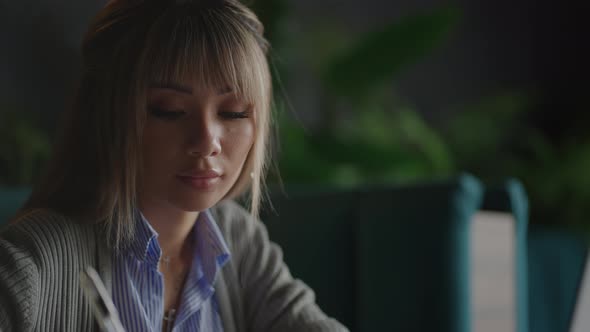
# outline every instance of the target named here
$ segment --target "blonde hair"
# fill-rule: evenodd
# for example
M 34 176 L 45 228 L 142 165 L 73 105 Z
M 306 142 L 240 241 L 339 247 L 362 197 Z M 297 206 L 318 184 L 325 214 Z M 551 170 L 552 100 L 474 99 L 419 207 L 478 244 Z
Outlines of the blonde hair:
M 248 199 L 251 213 L 256 217 L 264 194 L 264 176 L 267 169 L 272 87 L 266 55 L 269 46 L 263 36 L 263 27 L 253 12 L 235 0 L 207 1 L 170 1 L 166 0 L 130 1 L 110 1 L 95 18 L 91 24 L 83 42 L 84 71 L 74 104 L 67 116 L 62 138 L 43 182 L 38 186 L 25 206 L 24 211 L 36 208 L 48 208 L 79 219 L 103 222 L 108 234 L 116 234 L 110 243 L 116 248 L 133 238 L 138 184 L 141 159 L 141 144 L 142 130 L 146 115 L 146 92 L 151 83 L 178 83 L 197 78 L 199 82 L 211 87 L 230 87 L 242 98 L 253 105 L 256 136 L 239 177 L 225 198 L 233 198 L 248 191 Z

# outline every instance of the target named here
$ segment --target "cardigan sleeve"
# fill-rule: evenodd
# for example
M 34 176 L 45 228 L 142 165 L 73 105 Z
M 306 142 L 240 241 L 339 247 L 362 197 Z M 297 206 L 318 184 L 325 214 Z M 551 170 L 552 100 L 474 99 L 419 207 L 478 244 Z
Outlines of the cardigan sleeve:
M 333 332 L 348 331 L 345 327 L 335 320 L 327 316 L 315 303 L 315 296 L 312 290 L 301 281 L 293 278 L 283 260 L 282 252 L 279 246 L 270 241 L 265 227 L 263 223 L 250 217 L 249 213 L 235 203 L 227 202 L 224 209 L 227 226 L 230 230 L 228 235 L 232 254 L 232 262 L 237 265 L 238 280 L 241 288 L 245 319 L 249 331 L 264 331 L 307 332 L 322 331 Z
M 79 272 L 87 266 L 96 266 L 96 244 L 97 228 L 93 225 L 80 225 L 66 217 L 48 210 L 36 209 L 28 212 L 0 232 L 0 331 L 94 331 L 96 327 L 89 302 L 85 297 L 79 285 Z
M 0 235 L 0 331 L 31 331 L 35 328 L 34 324 L 37 320 L 38 311 L 38 306 L 36 302 L 38 299 L 38 269 L 30 252 L 23 246 L 14 244 L 22 242 L 14 240 L 19 236 L 18 232 L 5 232 Z

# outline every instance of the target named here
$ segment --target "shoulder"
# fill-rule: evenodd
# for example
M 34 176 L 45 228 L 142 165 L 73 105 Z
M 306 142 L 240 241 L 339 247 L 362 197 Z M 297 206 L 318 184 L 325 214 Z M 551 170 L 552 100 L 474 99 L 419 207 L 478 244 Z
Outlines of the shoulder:
M 241 312 L 243 321 L 238 318 L 235 322 L 242 322 L 248 330 L 261 331 L 348 331 L 342 325 L 326 316 L 316 304 L 314 292 L 302 282 L 293 278 L 284 262 L 281 248 L 269 240 L 266 228 L 260 220 L 253 218 L 249 212 L 233 201 L 226 201 L 218 204 L 211 212 L 228 244 L 232 255 L 228 269 L 224 267 L 224 286 L 228 289 L 221 289 L 222 293 L 230 295 L 220 298 L 220 304 L 229 312 Z
M 77 222 L 70 218 L 51 210 L 45 209 L 34 209 L 21 214 L 0 232 L 0 238 L 25 248 L 33 250 L 42 248 L 44 252 L 58 250 L 77 244 L 87 243 L 92 237 L 94 227 L 89 224 L 84 224 Z
M 265 227 L 261 221 L 253 217 L 249 211 L 234 201 L 230 200 L 226 200 L 219 203 L 214 207 L 210 211 L 226 241 L 231 249 L 238 249 L 249 244 L 258 237 L 262 236 L 263 238 L 267 237 L 267 232 Z
M 10 224 L 0 231 L 0 240 L 2 244 L 0 250 L 4 256 L 9 255 L 15 251 L 23 254 L 39 268 L 50 268 L 60 265 L 66 256 L 72 258 L 88 253 L 88 248 L 95 245 L 96 229 L 93 225 L 79 223 L 70 218 L 56 212 L 45 209 L 34 209 L 20 215 Z
M 77 276 L 73 272 L 83 263 L 91 260 L 95 238 L 94 226 L 76 223 L 72 219 L 50 210 L 38 209 L 23 213 L 0 231 L 0 291 L 3 295 L 0 299 L 0 330 L 32 330 L 38 321 L 41 302 L 50 299 L 57 301 L 68 297 L 64 294 L 69 290 L 61 288 L 54 288 L 58 280 L 67 283 Z
M 248 224 L 255 221 L 246 209 L 236 202 L 232 200 L 223 200 L 209 210 L 210 211 L 219 227 L 224 231 L 230 231 L 235 228 L 242 228 L 252 226 Z
M 38 314 L 38 301 L 41 290 L 41 280 L 45 270 L 53 268 L 45 261 L 59 257 L 55 252 L 55 248 L 61 247 L 55 238 L 67 227 L 65 218 L 46 210 L 33 210 L 20 215 L 10 224 L 5 226 L 0 232 L 0 288 L 3 294 L 0 300 L 0 330 L 32 330 Z

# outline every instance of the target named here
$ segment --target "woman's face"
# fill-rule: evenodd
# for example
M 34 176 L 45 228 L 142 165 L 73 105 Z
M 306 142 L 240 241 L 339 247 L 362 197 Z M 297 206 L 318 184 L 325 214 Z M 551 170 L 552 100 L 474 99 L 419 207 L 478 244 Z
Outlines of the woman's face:
M 216 90 L 205 88 L 198 84 L 185 84 L 163 85 L 154 84 L 148 91 L 147 106 L 147 119 L 143 134 L 143 169 L 139 193 L 140 203 L 179 209 L 185 211 L 202 211 L 214 205 L 226 195 L 238 178 L 254 141 L 255 127 L 251 105 L 237 98 L 230 88 Z

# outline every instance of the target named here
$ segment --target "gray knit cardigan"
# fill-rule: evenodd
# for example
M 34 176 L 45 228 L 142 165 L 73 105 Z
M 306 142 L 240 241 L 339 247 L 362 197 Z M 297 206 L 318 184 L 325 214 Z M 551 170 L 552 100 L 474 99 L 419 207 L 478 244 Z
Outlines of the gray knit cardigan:
M 98 331 L 97 326 L 93 318 L 89 303 L 80 289 L 79 278 L 80 272 L 87 266 L 92 266 L 98 271 L 109 290 L 112 280 L 111 254 L 99 225 L 81 224 L 63 216 L 47 210 L 35 210 L 23 216 L 0 233 L 0 331 Z M 316 305 L 313 292 L 300 281 L 293 279 L 283 261 L 280 248 L 269 241 L 264 225 L 260 222 L 251 219 L 247 212 L 234 202 L 228 201 L 219 204 L 211 210 L 231 252 L 231 260 L 222 268 L 215 285 L 224 330 L 228 332 L 241 331 L 346 331 L 345 327 L 325 315 Z

